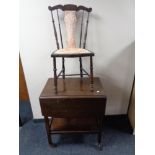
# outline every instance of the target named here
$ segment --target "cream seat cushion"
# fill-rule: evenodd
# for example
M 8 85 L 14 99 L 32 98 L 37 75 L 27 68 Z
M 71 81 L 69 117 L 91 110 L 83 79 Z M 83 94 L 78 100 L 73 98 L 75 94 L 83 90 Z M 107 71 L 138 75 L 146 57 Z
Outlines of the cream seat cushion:
M 91 52 L 85 49 L 79 48 L 62 48 L 64 49 L 60 49 L 54 52 L 54 54 L 82 54 L 91 53 Z

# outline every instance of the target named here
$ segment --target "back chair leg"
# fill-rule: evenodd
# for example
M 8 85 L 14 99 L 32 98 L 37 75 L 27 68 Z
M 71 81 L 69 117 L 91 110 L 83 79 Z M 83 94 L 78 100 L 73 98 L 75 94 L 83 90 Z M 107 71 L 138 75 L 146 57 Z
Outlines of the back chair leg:
M 82 67 L 83 69 L 82 64 L 82 59 L 83 58 L 79 57 L 80 67 L 80 76 L 82 79 L 83 76 L 83 74 Z
M 62 67 L 63 79 L 65 79 L 65 60 L 63 56 L 62 61 Z
M 53 64 L 54 78 L 54 85 L 55 93 L 57 93 L 57 75 L 56 71 L 57 73 L 56 62 L 56 57 L 53 57 Z
M 90 58 L 90 88 L 92 92 L 94 88 L 93 83 L 94 85 L 93 76 L 93 59 L 91 55 Z

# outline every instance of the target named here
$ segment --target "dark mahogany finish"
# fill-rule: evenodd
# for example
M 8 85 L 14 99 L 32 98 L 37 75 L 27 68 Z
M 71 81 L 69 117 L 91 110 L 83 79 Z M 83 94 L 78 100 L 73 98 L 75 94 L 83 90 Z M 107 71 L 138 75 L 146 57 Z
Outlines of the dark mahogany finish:
M 62 11 L 69 10 L 77 11 L 84 10 L 88 12 L 91 12 L 92 10 L 92 8 L 88 8 L 84 6 L 77 6 L 72 4 L 68 4 L 66 5 L 57 5 L 52 7 L 50 6 L 47 8 L 51 11 L 55 11 L 53 10 L 61 9 Z
M 93 69 L 93 63 L 90 67 L 90 73 L 86 72 L 85 71 L 83 68 L 82 61 L 82 57 L 90 57 L 90 62 L 92 62 L 92 56 L 94 56 L 94 53 L 90 51 L 90 53 L 74 54 L 67 55 L 65 54 L 57 54 L 54 52 L 56 51 L 52 52 L 51 56 L 53 59 L 54 76 L 55 80 L 54 87 L 55 85 L 55 93 L 57 93 L 57 78 L 58 80 L 59 76 L 63 76 L 63 79 L 65 79 L 65 76 L 71 76 L 80 75 L 81 79 L 84 75 L 86 75 L 90 77 L 90 90 L 93 91 Z M 61 24 L 59 14 L 59 10 L 64 11 L 68 10 L 77 12 L 82 11 L 82 15 L 80 20 L 81 20 L 79 36 L 80 37 L 79 42 L 79 48 L 86 48 L 86 43 L 88 31 L 89 17 L 90 13 L 92 10 L 92 8 L 90 8 L 83 6 L 79 6 L 71 4 L 66 4 L 68 5 L 57 5 L 52 7 L 50 6 L 47 8 L 50 10 L 52 19 L 53 26 L 55 39 L 56 43 L 57 49 L 64 48 L 62 32 L 61 28 Z M 80 66 L 80 74 L 68 74 L 70 75 L 65 74 L 65 58 L 77 57 L 79 58 Z M 61 57 L 62 59 L 62 70 L 57 74 L 56 70 L 57 72 L 56 59 L 57 57 Z M 57 18 L 59 33 L 57 33 L 57 32 L 54 16 L 53 14 L 55 10 L 57 14 Z M 84 21 L 84 17 L 85 15 L 87 16 L 86 19 L 86 21 Z M 57 36 L 60 35 L 60 37 Z M 85 24 L 85 28 L 84 26 Z M 59 37 L 60 39 L 58 39 Z M 58 41 L 60 40 L 60 42 Z M 60 46 L 61 44 L 61 48 Z
M 89 79 L 84 77 L 82 81 L 81 78 L 76 78 L 58 79 L 58 93 L 56 94 L 53 86 L 54 84 L 54 79 L 52 78 L 47 80 L 47 82 L 40 96 L 40 103 L 42 114 L 43 115 L 45 119 L 45 123 L 47 134 L 49 144 L 53 144 L 51 138 L 51 134 L 66 133 L 94 133 L 98 134 L 98 143 L 100 147 L 101 145 L 101 137 L 106 105 L 106 96 L 103 88 L 99 78 L 94 78 L 94 91 L 92 92 L 90 91 L 89 84 Z

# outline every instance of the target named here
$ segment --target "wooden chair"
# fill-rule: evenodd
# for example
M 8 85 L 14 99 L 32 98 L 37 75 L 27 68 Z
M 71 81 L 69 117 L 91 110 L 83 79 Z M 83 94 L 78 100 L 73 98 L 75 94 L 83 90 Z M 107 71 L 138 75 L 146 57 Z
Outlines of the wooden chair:
M 88 27 L 90 11 L 91 13 L 92 9 L 93 8 L 88 8 L 84 6 L 78 6 L 71 4 L 67 4 L 69 5 L 57 5 L 52 7 L 50 6 L 47 8 L 50 10 L 51 14 L 54 32 L 57 48 L 51 55 L 53 59 L 54 80 L 55 93 L 56 92 L 57 94 L 57 81 L 58 77 L 62 76 L 64 80 L 66 75 L 67 76 L 75 76 L 80 75 L 81 79 L 84 75 L 88 75 L 90 78 L 90 90 L 93 91 L 93 59 L 94 53 L 86 49 L 86 43 Z M 80 65 L 80 74 L 65 74 L 65 58 L 74 58 L 76 57 L 80 58 L 79 59 Z M 67 46 L 68 47 L 64 48 L 62 32 L 62 28 L 60 23 L 59 10 L 63 11 L 64 15 L 64 21 L 67 34 Z M 81 18 L 78 18 L 81 20 L 79 36 L 79 48 L 76 47 L 75 34 L 77 19 L 77 12 L 81 13 Z M 90 57 L 90 71 L 89 75 L 88 73 L 84 68 L 83 70 L 82 61 L 82 57 Z M 58 75 L 57 76 L 56 58 L 60 57 L 58 58 L 62 57 L 62 69 Z M 58 36 L 55 22 L 54 17 L 54 12 L 55 12 L 57 19 L 58 26 L 59 30 L 59 36 L 60 34 L 59 40 Z M 86 16 L 86 21 L 84 24 L 85 14 Z M 61 47 L 60 46 L 59 41 L 60 39 Z M 83 28 L 85 32 L 83 33 Z M 85 29 L 84 27 L 85 24 Z M 82 42 L 83 39 L 83 44 Z

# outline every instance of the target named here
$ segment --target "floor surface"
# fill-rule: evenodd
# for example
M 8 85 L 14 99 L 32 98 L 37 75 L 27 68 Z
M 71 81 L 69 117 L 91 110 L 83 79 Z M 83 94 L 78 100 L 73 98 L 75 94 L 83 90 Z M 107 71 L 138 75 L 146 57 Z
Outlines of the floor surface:
M 103 148 L 102 151 L 98 150 L 97 145 L 97 137 L 94 133 L 94 135 L 89 134 L 81 135 L 55 135 L 52 137 L 54 142 L 58 144 L 57 148 L 53 148 L 48 145 L 45 128 L 44 123 L 45 122 L 37 122 L 37 123 L 32 120 L 23 125 L 23 126 L 19 131 L 20 139 L 20 149 L 19 151 L 20 155 L 134 155 L 135 153 L 135 139 L 134 135 L 131 134 L 130 126 L 129 126 L 127 118 L 122 117 L 118 118 L 114 117 L 110 118 L 107 117 L 106 121 L 105 119 L 105 124 L 103 132 L 102 141 Z

